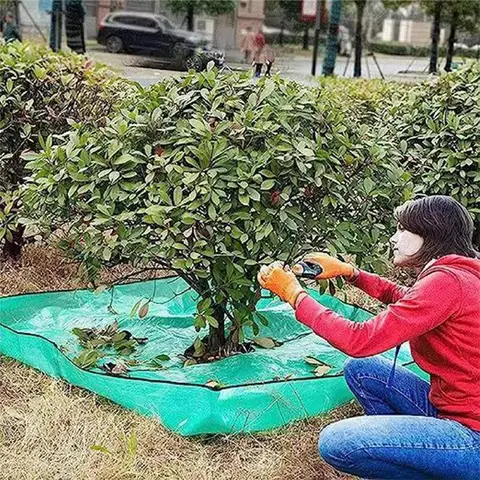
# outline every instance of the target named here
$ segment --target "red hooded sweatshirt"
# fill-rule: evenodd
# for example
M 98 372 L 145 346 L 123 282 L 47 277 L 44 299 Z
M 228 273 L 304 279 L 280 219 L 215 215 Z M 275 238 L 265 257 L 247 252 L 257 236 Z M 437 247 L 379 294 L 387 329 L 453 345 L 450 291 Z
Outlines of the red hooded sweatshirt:
M 428 266 L 419 276 L 416 283 L 410 288 L 402 287 L 381 277 L 361 271 L 354 284 L 369 295 L 388 305 L 385 311 L 363 323 L 352 322 L 327 309 L 308 296 L 301 300 L 296 310 L 297 319 L 309 327 L 317 334 L 327 340 L 331 345 L 352 357 L 364 357 L 380 354 L 409 340 L 413 358 L 421 369 L 430 374 L 431 382 L 429 399 L 439 412 L 439 417 L 455 420 L 474 430 L 480 431 L 480 260 L 454 255 L 448 255 L 437 260 Z

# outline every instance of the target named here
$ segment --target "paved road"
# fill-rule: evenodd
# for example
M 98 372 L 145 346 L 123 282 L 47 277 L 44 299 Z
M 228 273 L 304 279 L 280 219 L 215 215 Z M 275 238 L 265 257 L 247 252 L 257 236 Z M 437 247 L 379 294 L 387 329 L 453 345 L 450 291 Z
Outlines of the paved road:
M 152 84 L 169 77 L 181 76 L 183 72 L 176 70 L 172 70 L 155 58 L 126 54 L 111 54 L 97 46 L 87 52 L 96 60 L 109 65 L 128 78 L 136 81 L 145 86 Z M 415 59 L 411 57 L 391 56 L 377 54 L 376 58 L 381 71 L 388 80 L 411 81 L 417 81 L 425 77 L 423 71 L 427 64 L 427 59 L 423 58 Z M 315 84 L 315 80 L 311 75 L 311 58 L 301 55 L 291 55 L 291 56 L 278 59 L 275 64 L 274 69 L 282 76 L 306 84 Z M 365 57 L 362 66 L 364 78 L 380 78 L 381 74 L 374 62 L 372 57 Z M 348 59 L 338 56 L 335 74 L 343 76 Z M 349 63 L 345 75 L 349 77 L 353 76 L 353 59 Z M 230 65 L 235 69 L 247 69 L 247 65 L 232 63 Z M 321 73 L 321 58 L 317 66 L 317 72 Z M 398 72 L 406 71 L 408 67 L 411 72 L 407 74 Z

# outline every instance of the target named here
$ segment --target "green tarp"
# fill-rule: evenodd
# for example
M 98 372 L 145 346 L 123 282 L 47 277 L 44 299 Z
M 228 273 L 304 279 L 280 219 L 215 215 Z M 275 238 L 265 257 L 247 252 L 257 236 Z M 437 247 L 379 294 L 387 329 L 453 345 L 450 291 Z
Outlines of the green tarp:
M 273 349 L 256 348 L 253 353 L 237 355 L 214 363 L 183 367 L 183 362 L 177 355 L 190 346 L 197 335 L 192 325 L 192 318 L 196 310 L 196 296 L 191 292 L 183 293 L 187 287 L 183 280 L 175 277 L 114 287 L 113 293 L 106 291 L 98 295 L 86 290 L 19 295 L 0 299 L 0 353 L 32 366 L 52 376 L 89 390 L 140 413 L 157 417 L 165 427 L 182 435 L 263 431 L 282 426 L 290 422 L 324 413 L 352 398 L 342 375 L 343 364 L 347 357 L 295 320 L 292 309 L 276 299 L 262 299 L 257 308 L 269 319 L 269 327 L 263 327 L 260 335 L 273 337 L 284 344 Z M 136 337 L 148 337 L 148 342 L 131 355 L 141 363 L 124 376 L 113 376 L 100 369 L 82 370 L 71 361 L 82 350 L 71 331 L 75 327 L 103 327 L 116 320 Z M 357 307 L 343 303 L 337 298 L 311 292 L 326 306 L 355 321 L 364 321 L 372 315 Z M 147 299 L 153 295 L 155 300 L 144 319 L 130 318 L 131 307 L 141 298 Z M 319 378 L 314 375 L 314 367 L 304 361 L 306 355 L 318 358 L 333 367 L 328 374 Z M 160 353 L 171 357 L 164 370 L 151 370 L 144 365 Z M 413 364 L 406 346 L 400 352 L 399 363 Z M 216 390 L 205 385 L 212 379 L 222 387 Z M 386 356 L 391 358 L 394 354 L 387 351 Z

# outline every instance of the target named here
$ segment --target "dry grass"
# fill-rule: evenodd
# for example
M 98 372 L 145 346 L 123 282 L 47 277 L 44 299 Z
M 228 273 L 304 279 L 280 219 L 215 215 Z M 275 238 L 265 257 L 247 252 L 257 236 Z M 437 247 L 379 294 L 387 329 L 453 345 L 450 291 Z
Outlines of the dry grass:
M 0 360 L 0 479 L 5 480 L 128 480 L 132 479 L 179 480 L 227 480 L 293 479 L 312 480 L 348 478 L 337 473 L 320 460 L 317 450 L 318 432 L 331 421 L 360 413 L 354 404 L 338 409 L 328 416 L 299 423 L 281 430 L 259 435 L 221 436 L 210 438 L 183 438 L 169 432 L 153 419 L 146 418 L 117 406 L 97 396 L 46 376 L 3 356 Z M 67 264 L 54 251 L 41 247 L 31 246 L 26 249 L 21 265 L 5 264 L 0 267 L 0 295 L 57 289 L 79 288 L 85 285 L 78 279 L 75 266 Z M 94 444 L 103 447 L 104 451 L 92 450 Z

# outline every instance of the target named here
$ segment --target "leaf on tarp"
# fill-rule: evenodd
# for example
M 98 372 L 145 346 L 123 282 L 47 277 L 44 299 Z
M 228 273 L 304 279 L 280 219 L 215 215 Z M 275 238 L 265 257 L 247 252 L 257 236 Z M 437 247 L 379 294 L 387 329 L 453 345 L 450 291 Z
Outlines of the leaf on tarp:
M 93 338 L 94 334 L 93 330 L 88 328 L 83 329 L 81 328 L 72 328 L 72 333 L 76 336 L 82 341 L 86 341 L 92 338 Z
M 114 375 L 122 375 L 127 374 L 129 370 L 126 364 L 122 362 L 108 362 L 103 365 L 102 364 L 102 369 Z
M 206 386 L 213 389 L 219 389 L 221 388 L 221 384 L 218 381 L 214 380 L 208 380 L 205 385 Z
M 129 315 L 132 319 L 136 314 L 143 300 L 144 299 L 140 299 L 140 300 L 136 302 L 134 306 L 132 308 Z
M 146 317 L 149 311 L 149 301 L 147 301 L 140 309 L 138 314 L 139 318 L 143 318 Z
M 108 325 L 102 330 L 99 333 L 99 335 L 106 336 L 110 336 L 114 334 L 118 329 L 119 328 L 119 324 L 117 320 L 115 320 L 112 324 Z
M 112 336 L 111 341 L 115 344 L 121 342 L 125 341 L 123 340 L 128 340 L 129 332 L 125 331 L 121 331 L 121 332 L 116 333 Z
M 97 361 L 104 355 L 97 350 L 84 350 L 81 354 L 74 358 L 73 357 L 73 362 L 79 367 L 83 369 L 90 369 L 96 366 Z
M 155 360 L 162 361 L 169 361 L 170 359 L 170 357 L 168 355 L 162 354 L 157 356 L 153 359 Z
M 304 360 L 305 362 L 311 365 L 318 366 L 322 365 L 326 365 L 329 366 L 326 363 L 312 356 L 308 356 L 304 358 Z
M 315 376 L 320 377 L 321 377 L 329 373 L 331 369 L 331 367 L 327 365 L 321 365 L 317 367 L 316 367 L 314 371 Z
M 94 294 L 97 295 L 98 295 L 107 290 L 110 287 L 107 285 L 102 285 L 104 284 L 100 285 L 94 290 Z
M 256 337 L 252 339 L 254 343 L 259 346 L 266 349 L 270 349 L 274 348 L 277 344 L 274 339 L 273 339 L 269 337 Z
M 186 367 L 190 366 L 198 364 L 196 363 L 198 362 L 194 359 L 188 359 L 184 362 L 183 366 Z

